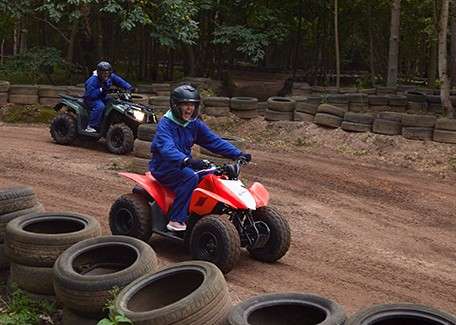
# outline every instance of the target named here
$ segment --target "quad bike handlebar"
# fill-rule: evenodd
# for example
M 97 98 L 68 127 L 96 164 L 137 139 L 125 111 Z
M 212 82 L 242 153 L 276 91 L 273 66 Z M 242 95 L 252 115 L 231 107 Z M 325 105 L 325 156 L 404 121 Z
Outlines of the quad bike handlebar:
M 246 160 L 241 158 L 236 160 L 231 164 L 216 164 L 213 162 L 207 161 L 209 168 L 198 171 L 196 172 L 199 173 L 212 172 L 216 175 L 224 175 L 228 177 L 228 179 L 233 180 L 237 180 L 239 176 L 240 172 L 241 166 L 249 164 Z

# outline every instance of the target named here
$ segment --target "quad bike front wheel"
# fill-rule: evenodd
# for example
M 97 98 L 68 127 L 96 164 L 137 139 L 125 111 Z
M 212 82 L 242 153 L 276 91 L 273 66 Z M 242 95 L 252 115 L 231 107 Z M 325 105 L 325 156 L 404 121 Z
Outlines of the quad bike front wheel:
M 109 216 L 109 223 L 111 231 L 113 235 L 123 235 L 133 237 L 147 242 L 152 233 L 152 220 L 151 220 L 149 208 L 147 200 L 141 195 L 136 193 L 129 193 L 121 196 L 115 201 L 111 208 Z
M 56 143 L 65 145 L 70 144 L 76 139 L 77 135 L 77 125 L 76 118 L 71 114 L 67 112 L 60 112 L 51 122 L 50 129 L 50 133 L 52 137 Z
M 225 274 L 231 271 L 240 258 L 240 240 L 239 235 L 235 227 L 225 215 L 210 215 L 212 216 L 202 217 L 193 227 L 190 239 L 190 252 L 193 259 L 209 261 L 215 264 Z
M 267 262 L 275 262 L 286 254 L 290 246 L 291 236 L 290 228 L 285 218 L 276 210 L 270 207 L 261 207 L 254 212 L 255 221 L 262 221 L 267 225 L 270 231 L 269 238 L 264 246 L 256 248 L 247 248 L 251 256 L 260 261 Z
M 127 154 L 133 150 L 134 138 L 134 134 L 131 128 L 127 126 L 127 125 L 123 123 L 115 124 L 110 126 L 106 135 L 106 143 L 109 151 L 116 154 Z

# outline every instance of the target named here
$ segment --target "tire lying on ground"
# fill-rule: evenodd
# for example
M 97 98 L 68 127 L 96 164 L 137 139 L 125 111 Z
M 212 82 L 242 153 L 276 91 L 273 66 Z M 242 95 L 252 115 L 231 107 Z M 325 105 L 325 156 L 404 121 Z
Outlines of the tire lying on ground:
M 295 111 L 293 115 L 293 120 L 296 121 L 300 121 L 313 122 L 314 118 L 314 115 L 312 114 L 301 112 Z
M 356 132 L 370 132 L 372 128 L 372 126 L 371 124 L 367 124 L 357 123 L 347 121 L 343 121 L 341 124 L 341 129 L 345 130 L 343 131 Z
M 230 98 L 228 97 L 207 97 L 203 99 L 203 100 L 205 108 L 210 107 L 229 107 L 230 105 Z
M 117 311 L 121 312 L 135 324 L 149 325 L 185 324 L 200 325 L 206 324 L 221 325 L 225 323 L 231 304 L 225 280 L 219 269 L 211 263 L 200 261 L 191 261 L 174 264 L 153 274 L 145 275 L 127 286 L 121 291 L 116 299 L 115 304 Z
M 44 211 L 44 207 L 41 203 L 37 203 L 36 205 L 30 208 L 23 209 L 0 215 L 0 243 L 4 242 L 6 227 L 7 224 L 12 220 L 23 215 L 34 213 L 42 212 Z
M 210 106 L 206 106 L 204 109 L 204 113 L 207 115 L 218 117 L 223 116 L 228 116 L 230 112 L 230 107 L 228 106 L 216 106 L 212 107 Z
M 153 138 L 156 132 L 157 124 L 149 123 L 145 124 L 141 124 L 138 128 L 137 133 L 137 138 L 144 141 L 152 141 Z
M 268 108 L 267 110 L 266 108 L 264 115 L 264 119 L 268 121 L 292 121 L 293 119 L 293 111 L 289 112 L 280 112 L 271 110 Z
M 436 117 L 432 115 L 407 114 L 403 114 L 402 117 L 402 125 L 405 127 L 414 127 L 433 128 L 434 126 L 436 121 Z
M 0 214 L 8 214 L 8 213 L 24 209 L 28 209 L 33 207 L 38 204 L 36 196 L 31 187 L 12 187 L 8 188 L 0 188 Z
M 447 143 L 451 143 L 456 144 L 456 131 L 451 131 L 438 129 L 434 129 L 433 136 L 433 141 L 438 142 Z
M 402 130 L 402 136 L 407 139 L 416 140 L 421 140 L 423 141 L 428 140 L 432 140 L 434 128 L 414 127 L 403 127 Z
M 105 303 L 111 296 L 109 291 L 114 287 L 123 288 L 145 274 L 156 271 L 158 267 L 156 254 L 149 245 L 138 239 L 125 236 L 106 236 L 84 240 L 70 247 L 56 260 L 54 267 L 54 285 L 57 297 L 67 307 L 82 315 L 92 317 L 102 316 Z M 162 291 L 159 295 L 165 295 L 167 291 Z
M 345 313 L 341 306 L 332 301 L 317 295 L 308 293 L 276 293 L 274 294 L 267 294 L 253 297 L 235 306 L 230 312 L 228 316 L 227 324 L 232 325 L 260 325 L 264 324 L 273 325 L 285 324 L 332 325 L 340 325 L 344 324 L 346 317 Z
M 134 142 L 134 148 L 133 150 L 135 157 L 147 159 L 151 159 L 152 155 L 151 150 L 151 142 L 137 139 Z
M 11 263 L 10 276 L 11 281 L 17 284 L 18 287 L 28 292 L 45 295 L 55 295 L 53 285 L 53 271 L 52 267 L 37 267 L 24 265 L 15 263 Z
M 150 159 L 141 158 L 135 157 L 133 157 L 131 161 L 131 163 L 128 169 L 131 172 L 142 174 L 143 174 L 149 171 L 149 165 Z
M 293 98 L 280 97 L 274 96 L 276 97 L 269 97 L 267 101 L 268 105 L 268 109 L 273 111 L 280 112 L 291 112 L 295 109 L 296 103 L 296 102 Z
M 347 323 L 349 325 L 385 325 L 408 324 L 443 325 L 452 325 L 456 324 L 456 317 L 447 313 L 428 306 L 409 304 L 386 304 L 384 305 L 377 305 L 361 310 L 352 316 Z
M 324 113 L 317 113 L 314 119 L 314 123 L 323 126 L 327 127 L 336 128 L 340 127 L 341 124 L 343 120 L 343 118 L 335 115 Z
M 399 121 L 395 121 L 377 118 L 374 121 L 372 130 L 374 133 L 388 135 L 397 135 L 401 134 L 401 124 Z
M 39 99 L 38 95 L 25 95 L 13 94 L 9 94 L 8 100 L 10 103 L 26 105 L 30 105 L 37 104 L 39 103 Z
M 440 118 L 441 119 L 437 119 L 435 125 L 435 129 L 446 130 L 452 131 L 456 131 L 456 119 Z
M 20 264 L 39 267 L 52 267 L 55 261 L 59 256 L 64 251 L 75 243 L 85 239 L 95 237 L 101 234 L 100 226 L 97 220 L 93 217 L 76 213 L 58 212 L 45 212 L 41 213 L 33 213 L 16 218 L 9 222 L 6 228 L 6 236 L 5 247 L 7 256 L 14 262 Z

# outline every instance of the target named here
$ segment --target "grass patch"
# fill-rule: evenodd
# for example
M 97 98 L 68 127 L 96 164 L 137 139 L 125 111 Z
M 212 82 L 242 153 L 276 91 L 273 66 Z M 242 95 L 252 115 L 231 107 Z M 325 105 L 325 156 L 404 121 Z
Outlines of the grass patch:
M 13 283 L 12 288 L 13 292 L 8 300 L 0 299 L 0 324 L 7 325 L 12 325 L 27 324 L 31 325 L 38 324 L 53 324 L 52 316 L 56 311 L 55 305 L 46 301 L 35 301 L 25 295 L 23 291 L 19 289 Z
M 451 170 L 456 171 L 456 157 L 450 157 L 448 160 L 448 164 Z
M 8 123 L 41 123 L 48 124 L 55 117 L 57 113 L 52 108 L 48 107 L 31 105 L 25 106 L 9 106 L 4 108 L 1 117 L 1 121 Z

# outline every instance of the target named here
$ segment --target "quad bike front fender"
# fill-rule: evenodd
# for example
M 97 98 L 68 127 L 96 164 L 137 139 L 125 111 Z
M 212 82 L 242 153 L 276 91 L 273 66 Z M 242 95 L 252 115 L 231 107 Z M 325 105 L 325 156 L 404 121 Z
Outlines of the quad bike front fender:
M 150 172 L 142 175 L 139 174 L 122 172 L 118 174 L 134 181 L 146 191 L 155 201 L 165 216 L 167 214 L 174 200 L 174 194 L 170 191 L 165 189 L 156 181 L 150 176 Z
M 251 193 L 255 200 L 256 204 L 256 208 L 267 206 L 269 202 L 269 193 L 265 187 L 261 184 L 261 183 L 255 182 L 250 186 L 249 191 Z
M 216 194 L 212 192 L 205 190 L 201 188 L 196 188 L 193 192 L 191 199 L 190 206 L 189 208 L 190 212 L 199 215 L 207 215 L 212 213 L 215 207 L 219 202 L 231 207 L 234 209 L 237 209 L 231 202 Z

